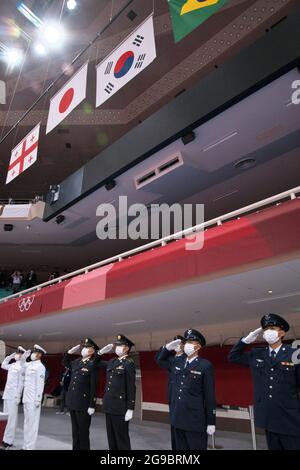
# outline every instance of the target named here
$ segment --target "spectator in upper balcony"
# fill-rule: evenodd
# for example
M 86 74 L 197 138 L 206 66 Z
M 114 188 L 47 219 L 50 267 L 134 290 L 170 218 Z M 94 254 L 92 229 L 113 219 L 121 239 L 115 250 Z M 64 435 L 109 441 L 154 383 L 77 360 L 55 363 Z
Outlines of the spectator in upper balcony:
M 14 294 L 20 291 L 22 282 L 23 280 L 23 276 L 22 276 L 20 271 L 15 271 L 12 275 L 11 277 L 12 281 L 12 289 Z
M 60 276 L 59 272 L 57 268 L 55 268 L 55 270 L 51 273 L 49 277 L 49 281 L 53 280 L 59 277 L 60 277 Z
M 28 273 L 26 277 L 25 284 L 26 284 L 26 288 L 28 288 L 28 289 L 35 286 L 37 283 L 37 276 L 34 270 L 32 268 Z
M 5 285 L 5 274 L 4 272 L 0 270 L 0 288 L 4 287 Z

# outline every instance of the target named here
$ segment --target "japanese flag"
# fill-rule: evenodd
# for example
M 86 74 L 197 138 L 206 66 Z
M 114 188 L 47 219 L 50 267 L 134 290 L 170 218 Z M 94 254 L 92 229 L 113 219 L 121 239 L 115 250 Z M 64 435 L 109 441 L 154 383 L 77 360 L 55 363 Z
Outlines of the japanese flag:
M 64 86 L 51 100 L 46 130 L 46 134 L 48 134 L 70 114 L 86 97 L 88 63 L 86 63 Z
M 156 49 L 153 20 L 153 16 L 151 16 L 141 25 L 126 39 L 103 61 L 97 67 L 97 90 L 96 107 L 100 106 L 130 81 L 140 73 L 154 61 L 156 57 Z

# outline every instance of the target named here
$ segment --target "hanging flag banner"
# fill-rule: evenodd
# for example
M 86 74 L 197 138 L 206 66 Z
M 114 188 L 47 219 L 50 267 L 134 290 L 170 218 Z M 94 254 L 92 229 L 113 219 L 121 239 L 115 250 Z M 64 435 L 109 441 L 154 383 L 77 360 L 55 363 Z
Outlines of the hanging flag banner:
M 46 130 L 46 134 L 50 133 L 53 129 L 65 119 L 86 97 L 87 83 L 88 61 L 64 86 L 51 100 Z
M 10 183 L 13 180 L 35 163 L 37 159 L 40 128 L 41 123 L 39 123 L 13 150 L 12 150 L 10 162 L 7 175 L 6 184 Z
M 229 0 L 168 0 L 173 27 L 173 31 L 175 43 L 177 43 L 190 33 L 229 2 Z
M 97 67 L 97 88 L 96 107 L 100 106 L 129 82 L 153 62 L 156 57 L 156 50 L 153 17 L 152 15 L 141 25 L 126 39 L 103 61 Z

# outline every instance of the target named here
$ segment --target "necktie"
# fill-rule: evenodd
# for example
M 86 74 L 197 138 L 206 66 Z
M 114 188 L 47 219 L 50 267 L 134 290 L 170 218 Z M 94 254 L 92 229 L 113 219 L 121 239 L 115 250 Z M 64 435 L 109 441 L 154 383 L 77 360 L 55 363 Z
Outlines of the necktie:
M 271 353 L 271 362 L 274 362 L 276 357 L 276 353 L 274 349 Z

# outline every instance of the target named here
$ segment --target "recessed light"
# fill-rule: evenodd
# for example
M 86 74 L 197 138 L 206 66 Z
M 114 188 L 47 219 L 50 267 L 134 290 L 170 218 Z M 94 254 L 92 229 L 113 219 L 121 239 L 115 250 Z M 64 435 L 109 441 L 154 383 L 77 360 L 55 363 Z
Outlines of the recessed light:
M 273 293 L 273 290 L 268 290 L 268 293 L 271 294 Z
M 240 160 L 234 164 L 234 167 L 239 170 L 246 170 L 251 168 L 255 166 L 256 164 L 256 160 L 253 158 L 248 158 Z

